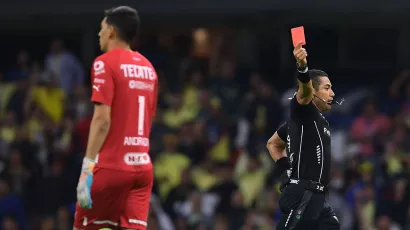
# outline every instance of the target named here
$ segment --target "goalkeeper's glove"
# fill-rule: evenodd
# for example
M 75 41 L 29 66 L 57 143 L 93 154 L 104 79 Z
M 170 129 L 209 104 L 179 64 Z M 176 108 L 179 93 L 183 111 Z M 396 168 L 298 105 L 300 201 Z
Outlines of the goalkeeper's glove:
M 88 209 L 91 209 L 92 205 L 92 201 L 90 192 L 93 180 L 93 170 L 95 165 L 95 161 L 90 159 L 86 157 L 84 157 L 82 165 L 82 168 L 81 173 L 77 187 L 77 200 L 80 207 Z

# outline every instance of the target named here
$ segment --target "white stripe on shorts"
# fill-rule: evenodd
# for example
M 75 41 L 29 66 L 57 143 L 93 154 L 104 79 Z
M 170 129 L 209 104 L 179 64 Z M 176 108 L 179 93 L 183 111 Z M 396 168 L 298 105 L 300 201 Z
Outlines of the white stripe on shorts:
M 147 226 L 147 222 L 135 219 L 129 219 L 129 221 L 128 219 L 129 223 L 137 224 L 145 226 Z
M 93 221 L 92 223 L 98 225 L 105 224 L 109 224 L 114 226 L 118 226 L 118 223 L 108 220 L 95 220 L 97 221 Z

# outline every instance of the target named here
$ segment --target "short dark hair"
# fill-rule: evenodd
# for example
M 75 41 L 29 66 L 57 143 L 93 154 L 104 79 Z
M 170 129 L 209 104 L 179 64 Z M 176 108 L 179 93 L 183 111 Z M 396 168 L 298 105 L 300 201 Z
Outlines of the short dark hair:
M 317 90 L 319 90 L 320 82 L 320 78 L 323 77 L 328 77 L 328 74 L 322 70 L 312 69 L 313 70 L 308 70 L 308 73 L 310 78 L 312 82 L 313 88 Z
M 114 7 L 109 9 L 105 11 L 106 23 L 114 27 L 117 31 L 119 38 L 130 45 L 138 35 L 140 25 L 140 21 L 138 13 L 134 8 L 127 6 L 120 6 Z

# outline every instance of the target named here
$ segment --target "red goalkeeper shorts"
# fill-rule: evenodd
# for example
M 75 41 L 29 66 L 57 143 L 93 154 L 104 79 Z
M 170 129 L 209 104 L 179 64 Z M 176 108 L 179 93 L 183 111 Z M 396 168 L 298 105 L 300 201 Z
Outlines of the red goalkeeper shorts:
M 93 182 L 91 189 L 92 209 L 82 209 L 77 203 L 74 224 L 75 228 L 90 230 L 105 228 L 110 228 L 114 229 L 119 227 L 140 230 L 146 230 L 150 202 L 150 198 L 153 184 L 153 169 L 137 172 L 129 172 L 97 167 L 94 169 Z

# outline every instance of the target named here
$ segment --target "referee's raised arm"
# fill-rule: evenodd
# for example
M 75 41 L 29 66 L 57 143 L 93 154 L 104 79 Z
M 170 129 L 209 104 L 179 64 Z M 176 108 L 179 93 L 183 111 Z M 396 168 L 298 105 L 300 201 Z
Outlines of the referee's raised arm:
M 296 97 L 298 103 L 302 105 L 308 104 L 312 101 L 313 97 L 313 85 L 308 73 L 307 58 L 307 54 L 306 49 L 302 48 L 302 44 L 300 41 L 294 49 L 293 53 L 295 58 L 296 58 L 298 71 L 298 76 L 297 74 L 298 82 L 298 89 Z

